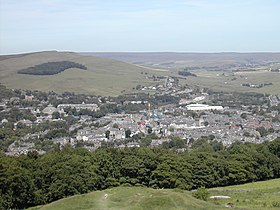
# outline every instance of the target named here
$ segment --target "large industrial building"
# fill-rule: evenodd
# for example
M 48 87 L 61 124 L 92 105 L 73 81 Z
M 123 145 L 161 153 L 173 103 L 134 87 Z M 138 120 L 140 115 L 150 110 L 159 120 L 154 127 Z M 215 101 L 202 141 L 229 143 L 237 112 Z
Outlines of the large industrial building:
M 212 106 L 204 104 L 190 104 L 186 106 L 187 110 L 198 111 L 214 110 L 221 110 L 225 109 L 221 106 Z

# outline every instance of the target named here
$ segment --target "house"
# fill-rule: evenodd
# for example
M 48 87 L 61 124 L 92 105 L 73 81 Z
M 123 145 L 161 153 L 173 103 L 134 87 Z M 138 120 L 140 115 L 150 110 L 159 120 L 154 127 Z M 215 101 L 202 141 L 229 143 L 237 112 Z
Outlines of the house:
M 60 111 L 60 112 L 64 110 L 66 108 L 76 109 L 78 111 L 82 109 L 87 109 L 93 111 L 97 111 L 99 109 L 97 104 L 85 104 L 84 102 L 81 104 L 59 104 L 57 107 L 58 111 Z
M 110 139 L 119 140 L 125 139 L 125 133 L 124 129 L 119 129 L 114 128 L 110 129 Z
M 8 123 L 8 120 L 4 118 L 1 122 L 1 124 Z
M 133 147 L 140 147 L 139 143 L 135 142 L 130 142 L 125 145 L 130 148 Z
M 26 126 L 32 126 L 33 124 L 33 122 L 29 120 L 23 119 L 25 120 L 21 120 L 16 123 L 15 124 L 16 127 L 19 123 L 21 123 Z
M 5 103 L 0 103 L 0 108 L 1 106 L 2 110 L 6 110 L 6 108 L 7 108 Z M 1 112 L 1 108 L 0 110 Z
M 30 95 L 25 95 L 25 100 L 30 101 L 32 101 L 34 97 L 33 95 L 28 96 Z
M 49 105 L 41 111 L 43 112 L 43 113 L 48 115 L 52 115 L 53 113 L 59 111 L 57 109 L 50 104 Z

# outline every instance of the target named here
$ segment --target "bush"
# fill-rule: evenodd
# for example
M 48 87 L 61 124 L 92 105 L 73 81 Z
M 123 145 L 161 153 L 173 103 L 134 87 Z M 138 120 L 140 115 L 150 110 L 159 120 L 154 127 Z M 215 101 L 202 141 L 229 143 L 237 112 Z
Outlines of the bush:
M 273 207 L 280 207 L 280 202 L 274 201 L 272 204 Z
M 193 196 L 198 199 L 206 201 L 208 199 L 209 195 L 210 195 L 208 191 L 203 187 L 204 188 L 198 188 L 196 192 L 193 193 Z

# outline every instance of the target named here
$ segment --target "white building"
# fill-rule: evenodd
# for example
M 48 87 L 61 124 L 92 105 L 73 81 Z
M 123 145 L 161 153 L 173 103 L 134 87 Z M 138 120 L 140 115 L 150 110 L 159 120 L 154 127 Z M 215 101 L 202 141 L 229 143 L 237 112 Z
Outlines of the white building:
M 212 106 L 204 104 L 191 104 L 186 106 L 187 110 L 198 111 L 214 110 L 221 110 L 225 109 L 221 106 Z

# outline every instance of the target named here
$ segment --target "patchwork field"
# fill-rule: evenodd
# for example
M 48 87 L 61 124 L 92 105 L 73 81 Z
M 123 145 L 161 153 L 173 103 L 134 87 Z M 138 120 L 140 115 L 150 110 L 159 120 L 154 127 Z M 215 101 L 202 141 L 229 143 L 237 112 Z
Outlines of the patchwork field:
M 196 73 L 197 77 L 188 77 L 184 80 L 181 80 L 182 84 L 197 85 L 203 87 L 221 91 L 225 91 L 232 92 L 230 91 L 243 92 L 253 92 L 273 94 L 280 94 L 280 73 L 272 72 L 264 70 L 236 72 L 234 73 L 223 71 L 212 71 L 201 70 L 197 71 L 192 71 L 192 73 Z M 240 85 L 244 83 L 260 84 L 267 83 L 272 83 L 272 85 L 267 86 L 260 88 L 256 88 L 244 87 Z

